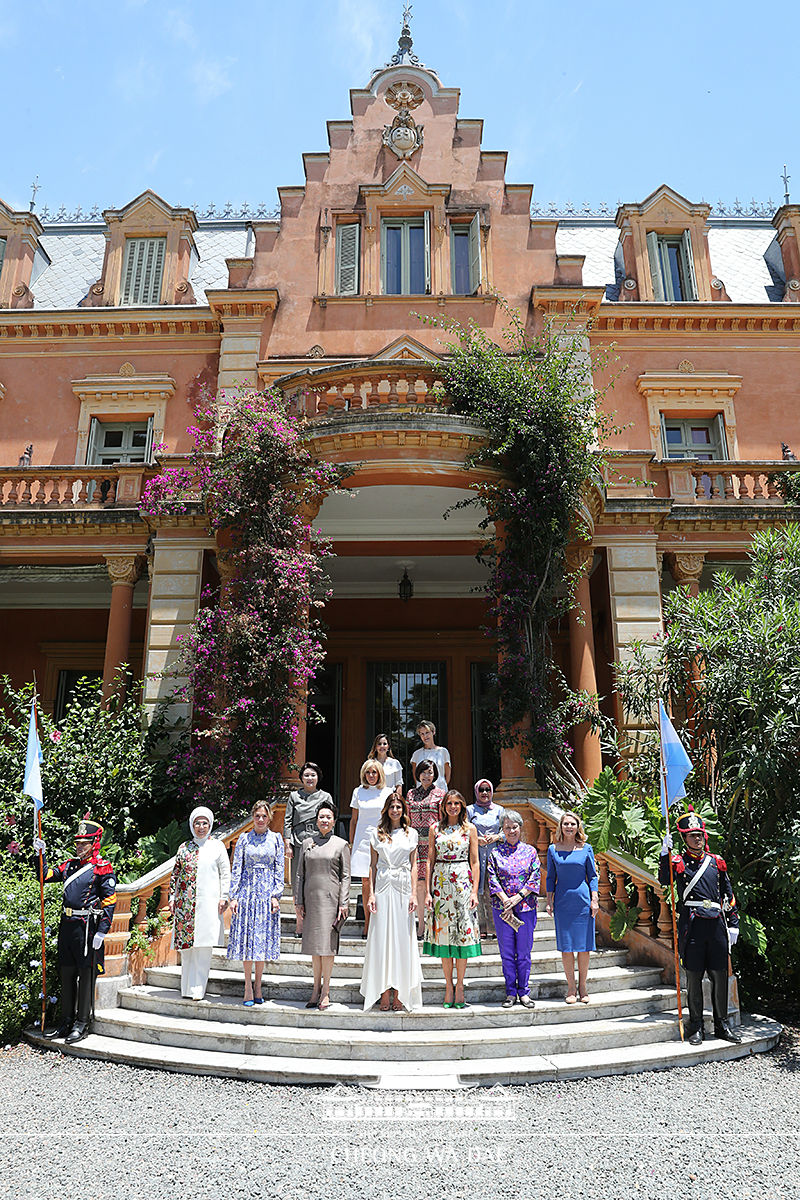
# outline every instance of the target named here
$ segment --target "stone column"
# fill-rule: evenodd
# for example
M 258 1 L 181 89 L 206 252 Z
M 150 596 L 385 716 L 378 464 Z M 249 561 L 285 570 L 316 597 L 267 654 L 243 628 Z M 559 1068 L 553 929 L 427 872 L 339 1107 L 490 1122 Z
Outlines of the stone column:
M 103 675 L 103 704 L 108 705 L 113 692 L 116 674 L 121 666 L 129 660 L 133 600 L 133 590 L 140 573 L 140 559 L 134 555 L 108 555 L 105 559 L 112 586 L 111 601 L 107 631 Z
M 705 553 L 685 553 L 673 553 L 667 557 L 671 574 L 677 584 L 687 587 L 691 596 L 696 598 L 699 593 L 700 581 L 705 561 Z
M 575 589 L 575 605 L 569 610 L 569 623 L 571 683 L 574 690 L 596 695 L 597 689 L 594 642 L 589 578 L 587 568 L 593 553 L 592 547 L 574 546 L 567 551 L 567 564 L 572 572 L 580 570 Z M 600 740 L 597 734 L 592 732 L 588 723 L 584 722 L 574 730 L 575 767 L 588 785 L 595 781 L 602 769 L 602 758 Z

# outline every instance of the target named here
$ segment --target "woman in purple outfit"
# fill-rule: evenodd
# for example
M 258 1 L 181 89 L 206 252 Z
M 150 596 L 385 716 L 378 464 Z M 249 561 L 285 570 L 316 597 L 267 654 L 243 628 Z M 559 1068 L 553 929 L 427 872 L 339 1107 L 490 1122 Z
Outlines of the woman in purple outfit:
M 494 923 L 501 957 L 506 990 L 503 1008 L 510 1009 L 518 1002 L 525 1008 L 531 1009 L 535 1006 L 530 996 L 531 955 L 537 916 L 537 904 L 540 886 L 540 863 L 536 848 L 521 841 L 523 822 L 520 814 L 513 810 L 505 810 L 502 823 L 502 840 L 489 849 L 487 863 L 487 883 L 492 905 Z
M 566 810 L 561 815 L 547 855 L 547 912 L 554 915 L 557 947 L 562 953 L 562 961 L 567 983 L 566 1004 L 589 1003 L 587 984 L 590 952 L 595 949 L 595 917 L 599 908 L 598 895 L 599 884 L 592 847 L 587 843 L 582 821 L 576 813 Z M 577 997 L 574 970 L 574 961 L 576 953 L 578 964 Z

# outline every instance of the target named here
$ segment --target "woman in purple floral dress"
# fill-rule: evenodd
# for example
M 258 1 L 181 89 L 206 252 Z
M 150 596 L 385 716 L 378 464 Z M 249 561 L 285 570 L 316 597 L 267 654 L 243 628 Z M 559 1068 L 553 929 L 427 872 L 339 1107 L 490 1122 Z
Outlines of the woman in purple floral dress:
M 502 840 L 489 850 L 487 864 L 487 880 L 492 906 L 506 989 L 503 1008 L 511 1008 L 518 1002 L 524 1007 L 533 1009 L 534 1003 L 530 997 L 531 956 L 536 922 L 541 870 L 536 848 L 521 841 L 523 823 L 520 814 L 512 810 L 506 810 L 502 822 Z
M 280 953 L 280 900 L 284 887 L 284 845 L 282 837 L 269 829 L 271 806 L 260 800 L 252 808 L 253 830 L 242 835 L 236 843 L 230 886 L 230 906 L 233 913 L 226 958 L 244 962 L 244 1007 L 262 1003 L 262 978 L 265 961 L 277 961 Z M 253 965 L 256 971 L 254 981 L 252 977 Z

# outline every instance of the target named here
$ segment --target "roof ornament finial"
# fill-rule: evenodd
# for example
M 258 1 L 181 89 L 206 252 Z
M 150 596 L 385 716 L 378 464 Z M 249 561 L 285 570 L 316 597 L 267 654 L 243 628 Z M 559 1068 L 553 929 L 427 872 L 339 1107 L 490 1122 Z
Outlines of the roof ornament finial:
M 783 169 L 783 173 L 780 177 L 784 185 L 784 202 L 787 206 L 790 202 L 789 183 L 791 177 L 787 173 L 787 165 L 784 164 Z
M 413 52 L 413 40 L 410 27 L 410 22 L 412 14 L 412 4 L 405 0 L 403 12 L 403 22 L 398 42 L 398 49 L 386 65 L 386 67 L 408 65 L 423 67 L 425 66 Z
M 38 175 L 37 175 L 31 185 L 32 192 L 29 209 L 32 214 L 35 208 L 36 196 L 38 190 L 41 190 L 38 181 Z

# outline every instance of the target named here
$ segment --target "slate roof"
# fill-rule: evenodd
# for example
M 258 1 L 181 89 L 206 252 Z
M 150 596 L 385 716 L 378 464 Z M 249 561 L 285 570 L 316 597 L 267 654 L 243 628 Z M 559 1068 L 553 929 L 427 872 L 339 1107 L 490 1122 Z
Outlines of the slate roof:
M 769 221 L 759 218 L 711 218 L 709 222 L 709 244 L 713 273 L 723 281 L 732 301 L 742 303 L 765 303 L 781 299 L 780 258 L 774 256 L 775 231 Z M 47 226 L 41 242 L 51 261 L 33 285 L 36 310 L 53 310 L 77 307 L 102 270 L 104 240 L 102 224 Z M 606 286 L 608 299 L 615 299 L 621 282 L 619 257 L 615 268 L 615 252 L 618 247 L 618 230 L 612 219 L 571 217 L 561 217 L 556 237 L 558 254 L 585 254 L 583 281 L 586 286 Z M 195 237 L 199 258 L 191 278 L 197 304 L 204 305 L 206 289 L 227 287 L 226 257 L 244 257 L 248 247 L 247 221 L 201 222 Z

